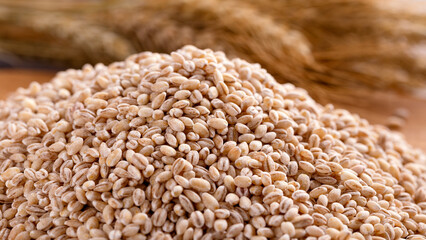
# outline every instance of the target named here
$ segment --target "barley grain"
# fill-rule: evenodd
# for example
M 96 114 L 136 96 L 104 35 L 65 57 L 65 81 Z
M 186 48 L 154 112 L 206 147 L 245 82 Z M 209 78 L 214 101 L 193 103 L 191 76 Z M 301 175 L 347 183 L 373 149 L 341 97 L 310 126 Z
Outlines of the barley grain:
M 252 181 L 249 177 L 245 176 L 237 176 L 234 180 L 235 184 L 237 187 L 246 188 L 250 186 L 251 186 Z
M 209 126 L 215 129 L 220 130 L 224 129 L 228 126 L 228 122 L 224 119 L 218 118 L 212 118 L 208 120 L 207 123 Z
M 209 191 L 211 187 L 209 182 L 206 180 L 199 178 L 193 178 L 189 180 L 189 183 L 191 187 L 198 191 L 203 192 Z
M 206 208 L 207 208 L 213 211 L 219 208 L 219 202 L 216 200 L 217 199 L 210 194 L 208 193 L 204 193 L 200 196 L 202 196 L 202 200 Z

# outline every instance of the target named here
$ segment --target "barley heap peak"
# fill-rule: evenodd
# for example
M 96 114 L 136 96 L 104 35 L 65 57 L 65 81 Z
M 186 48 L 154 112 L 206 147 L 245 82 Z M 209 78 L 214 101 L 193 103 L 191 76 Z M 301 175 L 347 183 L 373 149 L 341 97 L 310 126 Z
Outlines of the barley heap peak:
M 0 239 L 142 239 L 312 239 L 423 239 L 426 232 L 426 156 L 413 149 L 399 136 L 380 126 L 374 126 L 347 111 L 317 104 L 305 91 L 290 84 L 280 84 L 257 64 L 250 64 L 240 59 L 228 60 L 223 53 L 187 46 L 169 55 L 146 52 L 131 56 L 124 61 L 108 65 L 85 66 L 82 70 L 70 70 L 60 73 L 49 83 L 41 85 L 34 83 L 27 89 L 21 89 L 0 105 Z

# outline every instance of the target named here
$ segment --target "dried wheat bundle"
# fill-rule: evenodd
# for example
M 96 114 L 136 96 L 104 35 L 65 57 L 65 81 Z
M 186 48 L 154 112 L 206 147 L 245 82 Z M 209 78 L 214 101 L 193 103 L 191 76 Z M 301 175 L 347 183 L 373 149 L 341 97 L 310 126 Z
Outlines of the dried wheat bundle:
M 132 46 L 126 38 L 106 28 L 99 23 L 91 22 L 84 19 L 80 19 L 77 15 L 54 13 L 46 14 L 46 12 L 35 10 L 28 12 L 23 9 L 9 8 L 0 8 L 0 29 L 2 33 L 0 40 L 0 47 L 20 55 L 39 58 L 45 58 L 54 60 L 67 61 L 75 65 L 80 65 L 85 62 L 110 62 L 118 59 L 122 59 L 135 51 Z
M 426 72 L 424 65 L 418 63 L 419 56 L 412 54 L 412 48 L 426 39 L 426 14 L 413 11 L 416 7 L 426 9 L 425 3 L 421 2 L 401 8 L 401 4 L 407 3 L 399 1 L 388 1 L 394 4 L 392 9 L 383 7 L 390 4 L 382 1 L 344 0 L 330 0 L 326 1 L 314 0 L 303 1 L 291 0 L 268 0 L 266 1 L 249 1 L 252 5 L 271 16 L 278 22 L 285 22 L 289 26 L 302 32 L 310 41 L 315 60 L 328 68 L 329 74 L 338 79 L 337 85 L 342 84 L 340 80 L 344 79 L 346 84 L 356 86 L 361 84 L 376 88 L 391 87 L 402 88 L 408 85 L 424 84 L 424 76 Z M 395 6 L 401 9 L 395 10 Z

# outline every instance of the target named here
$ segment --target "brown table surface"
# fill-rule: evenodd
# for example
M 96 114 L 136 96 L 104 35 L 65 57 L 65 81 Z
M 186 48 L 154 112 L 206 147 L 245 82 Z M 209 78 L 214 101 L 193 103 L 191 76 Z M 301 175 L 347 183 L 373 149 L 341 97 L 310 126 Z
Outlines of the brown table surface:
M 350 104 L 332 103 L 337 107 L 347 109 L 354 113 L 358 114 L 362 117 L 367 119 L 370 123 L 377 124 L 385 124 L 390 116 L 399 108 L 404 108 L 409 111 L 409 116 L 406 123 L 401 130 L 408 142 L 426 152 L 426 100 L 421 100 L 413 97 L 403 96 L 393 93 L 376 92 L 373 94 L 368 94 L 362 98 L 362 106 L 355 100 Z M 10 69 L 0 69 L 0 98 L 4 99 L 9 94 L 19 87 L 27 87 L 31 81 L 45 82 L 51 79 L 56 73 L 49 71 Z

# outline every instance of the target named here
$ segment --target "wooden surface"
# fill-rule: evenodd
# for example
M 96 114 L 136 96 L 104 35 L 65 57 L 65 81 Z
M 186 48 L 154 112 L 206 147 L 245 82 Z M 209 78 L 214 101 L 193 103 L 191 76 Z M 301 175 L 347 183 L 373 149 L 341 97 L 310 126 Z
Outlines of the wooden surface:
M 369 93 L 347 104 L 343 104 L 336 102 L 331 102 L 337 107 L 347 109 L 354 113 L 358 114 L 362 117 L 367 119 L 370 123 L 377 124 L 386 124 L 389 118 L 398 108 L 402 108 L 408 111 L 409 115 L 406 123 L 401 130 L 408 142 L 426 152 L 426 100 L 422 100 L 415 98 L 406 96 L 402 96 L 392 93 L 375 92 Z M 0 69 L 0 98 L 4 99 L 9 94 L 19 87 L 27 87 L 31 81 L 47 82 L 56 74 L 50 71 L 18 70 Z

